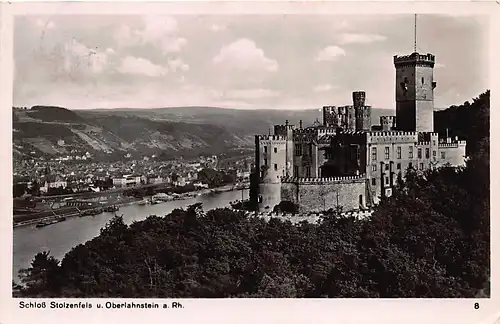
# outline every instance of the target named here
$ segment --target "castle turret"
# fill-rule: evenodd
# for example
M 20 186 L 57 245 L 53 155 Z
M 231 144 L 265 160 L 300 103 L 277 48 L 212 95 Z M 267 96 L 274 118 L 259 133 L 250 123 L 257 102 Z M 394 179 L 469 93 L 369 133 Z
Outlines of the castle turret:
M 433 70 L 435 62 L 435 56 L 431 54 L 422 55 L 416 52 L 407 56 L 394 56 L 394 63 L 396 70 L 396 107 L 397 129 L 406 131 L 433 132 L 434 124 L 434 120 L 433 116 L 434 110 L 434 90 L 436 83 L 433 79 Z
M 326 126 L 332 126 L 337 127 L 339 122 L 338 118 L 339 118 L 337 110 L 338 109 L 334 106 L 324 106 L 323 109 L 323 125 Z
M 285 176 L 288 165 L 287 164 L 287 145 L 288 137 L 280 135 L 257 135 L 255 139 L 256 159 L 255 163 L 256 167 L 258 186 L 258 192 L 257 199 L 259 211 L 271 211 L 275 206 L 281 202 L 281 178 Z M 288 127 L 290 125 L 284 125 Z
M 396 121 L 395 116 L 380 116 L 380 120 L 381 130 L 384 131 L 391 131 L 395 129 L 396 127 Z
M 365 103 L 366 93 L 363 91 L 357 91 L 353 93 L 353 104 L 355 112 L 355 118 L 356 122 L 355 129 L 357 131 L 371 131 L 371 106 L 366 106 Z

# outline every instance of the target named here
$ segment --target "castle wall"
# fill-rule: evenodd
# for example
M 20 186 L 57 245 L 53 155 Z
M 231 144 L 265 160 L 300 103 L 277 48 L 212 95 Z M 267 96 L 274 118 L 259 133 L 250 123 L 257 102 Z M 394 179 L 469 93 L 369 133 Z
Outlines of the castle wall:
M 456 141 L 452 143 L 440 143 L 438 149 L 438 162 L 439 160 L 438 166 L 443 166 L 448 163 L 452 166 L 457 167 L 461 166 L 465 166 L 466 146 L 466 141 Z
M 360 208 L 360 198 L 363 206 L 365 203 L 366 198 L 365 187 L 365 181 L 363 176 L 358 177 L 353 177 L 349 180 L 337 180 L 315 179 L 317 181 L 309 181 L 305 179 L 300 179 L 293 181 L 282 183 L 281 190 L 281 196 L 282 200 L 291 201 L 299 205 L 299 211 L 303 213 L 310 212 L 318 212 L 342 206 L 343 211 L 355 210 Z
M 415 103 L 415 127 L 416 131 L 423 132 L 433 132 L 434 128 L 434 105 L 433 101 L 425 100 L 420 100 Z

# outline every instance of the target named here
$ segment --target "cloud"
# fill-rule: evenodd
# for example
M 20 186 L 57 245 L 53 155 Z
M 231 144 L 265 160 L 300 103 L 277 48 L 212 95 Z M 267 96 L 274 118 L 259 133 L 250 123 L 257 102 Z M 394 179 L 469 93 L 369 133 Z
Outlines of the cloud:
M 177 31 L 178 25 L 177 20 L 170 16 L 148 16 L 144 18 L 145 23 L 145 27 L 137 32 L 145 42 L 154 42 L 160 40 L 167 35 L 172 35 Z
M 437 69 L 446 67 L 445 66 L 445 65 L 441 63 L 435 63 L 435 66 L 433 66 Z
M 148 16 L 143 19 L 143 26 L 138 28 L 133 28 L 127 25 L 123 24 L 114 31 L 113 36 L 118 44 L 123 47 L 129 47 L 140 46 L 148 44 L 152 45 L 161 49 L 164 54 L 169 53 L 182 51 L 188 42 L 186 38 L 177 36 L 178 24 L 175 18 L 168 16 Z
M 56 25 L 55 24 L 52 20 L 46 20 L 39 18 L 34 22 L 37 27 L 42 28 L 45 30 L 49 30 L 54 29 Z
M 184 37 L 180 37 L 178 38 L 167 38 L 162 41 L 161 48 L 163 51 L 163 53 L 165 53 L 180 52 L 187 45 L 187 41 Z
M 156 77 L 165 75 L 168 71 L 167 69 L 159 65 L 157 65 L 146 59 L 132 56 L 127 56 L 122 60 L 121 64 L 118 69 L 119 72 L 126 74 L 145 75 L 145 76 Z
M 336 59 L 340 56 L 345 56 L 346 52 L 341 48 L 337 46 L 328 46 L 320 51 L 317 55 L 316 58 L 317 61 L 332 61 Z
M 183 60 L 179 58 L 175 58 L 177 59 L 171 59 L 168 61 L 168 65 L 171 71 L 176 72 L 177 70 L 184 71 L 188 71 L 189 69 L 189 65 L 183 62 Z
M 331 90 L 335 88 L 330 84 L 319 84 L 321 85 L 316 85 L 313 89 L 314 92 L 326 92 Z
M 345 33 L 340 35 L 339 39 L 339 43 L 342 44 L 367 44 L 375 42 L 384 41 L 386 40 L 386 37 L 381 35 L 373 34 L 348 33 Z
M 100 73 L 104 71 L 108 64 L 108 53 L 100 51 L 96 49 L 92 49 L 74 39 L 64 45 L 64 50 L 63 54 L 64 58 L 64 69 L 68 72 L 84 72 Z
M 224 93 L 224 97 L 226 98 L 233 99 L 256 99 L 276 97 L 280 95 L 280 92 L 267 89 L 241 89 L 239 90 L 231 90 Z
M 213 62 L 218 65 L 223 65 L 228 67 L 246 71 L 263 70 L 269 72 L 274 72 L 278 70 L 279 64 L 274 60 L 266 57 L 264 51 L 260 48 L 257 47 L 254 41 L 247 39 L 240 39 L 226 46 L 222 47 L 217 55 L 213 58 Z
M 113 35 L 114 40 L 115 40 L 120 47 L 125 47 L 137 45 L 140 42 L 140 38 L 136 30 L 133 30 L 130 26 L 123 24 L 114 30 Z
M 221 31 L 226 30 L 227 27 L 223 25 L 213 24 L 210 28 L 213 32 L 217 32 Z

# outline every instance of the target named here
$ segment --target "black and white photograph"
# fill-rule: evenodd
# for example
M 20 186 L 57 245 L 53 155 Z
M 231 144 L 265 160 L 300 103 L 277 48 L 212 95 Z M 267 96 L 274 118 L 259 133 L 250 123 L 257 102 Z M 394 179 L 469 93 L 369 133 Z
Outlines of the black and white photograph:
M 184 298 L 231 299 L 289 298 L 353 299 L 424 298 L 468 299 L 471 313 L 491 297 L 490 220 L 490 76 L 494 71 L 490 64 L 490 18 L 487 14 L 419 13 L 250 13 L 173 13 L 152 11 L 148 13 L 15 14 L 12 18 L 12 225 L 12 299 L 45 298 L 133 298 L 127 308 L 147 308 L 140 299 Z

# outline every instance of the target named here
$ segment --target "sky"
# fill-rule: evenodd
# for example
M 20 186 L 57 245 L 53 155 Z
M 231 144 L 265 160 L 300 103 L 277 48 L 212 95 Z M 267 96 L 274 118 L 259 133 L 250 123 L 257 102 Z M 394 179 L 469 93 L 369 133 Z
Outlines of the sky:
M 395 71 L 392 56 L 412 54 L 414 42 L 414 15 L 394 15 L 229 15 L 121 16 L 88 15 L 16 16 L 14 27 L 14 106 L 53 105 L 76 109 L 101 108 L 146 108 L 192 106 L 209 106 L 250 109 L 307 109 L 351 104 L 352 91 L 366 91 L 366 102 L 374 107 L 391 109 L 395 108 Z M 444 108 L 470 100 L 491 87 L 488 82 L 489 38 L 488 19 L 482 16 L 419 15 L 417 21 L 417 52 L 436 55 L 434 76 L 437 86 L 435 90 L 435 108 Z

